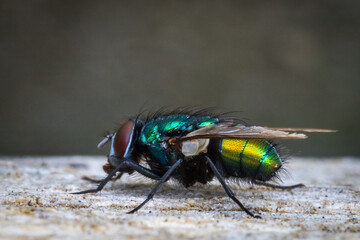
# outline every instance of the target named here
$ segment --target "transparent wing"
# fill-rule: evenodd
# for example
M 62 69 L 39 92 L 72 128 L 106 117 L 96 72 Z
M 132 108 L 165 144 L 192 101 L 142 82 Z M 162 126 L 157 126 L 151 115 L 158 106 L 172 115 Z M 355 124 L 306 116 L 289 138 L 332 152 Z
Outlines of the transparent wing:
M 205 128 L 201 128 L 190 133 L 183 137 L 170 139 L 170 142 L 180 142 L 188 140 L 196 139 L 219 138 L 249 139 L 304 139 L 308 137 L 305 134 L 296 132 L 337 132 L 333 130 L 324 129 L 302 128 L 272 128 L 256 126 L 246 126 L 240 125 L 234 126 L 224 123 L 218 124 Z

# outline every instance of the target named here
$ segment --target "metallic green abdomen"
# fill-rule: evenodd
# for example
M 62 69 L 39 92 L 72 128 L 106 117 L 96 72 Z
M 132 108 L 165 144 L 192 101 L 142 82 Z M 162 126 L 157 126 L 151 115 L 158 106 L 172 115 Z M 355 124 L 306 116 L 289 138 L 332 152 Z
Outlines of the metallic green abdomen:
M 240 139 L 222 139 L 220 142 L 220 154 L 227 172 L 232 176 L 247 177 L 262 180 L 266 180 L 272 177 L 276 171 L 282 166 L 282 162 L 278 153 L 276 149 L 270 142 L 265 140 L 251 139 L 244 140 Z

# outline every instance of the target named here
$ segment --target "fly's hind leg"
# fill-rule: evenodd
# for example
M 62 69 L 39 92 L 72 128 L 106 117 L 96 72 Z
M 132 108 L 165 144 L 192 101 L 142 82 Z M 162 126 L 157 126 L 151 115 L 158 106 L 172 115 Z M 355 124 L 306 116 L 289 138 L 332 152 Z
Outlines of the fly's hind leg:
M 228 196 L 244 211 L 249 215 L 252 217 L 257 218 L 262 218 L 258 215 L 254 214 L 251 212 L 245 207 L 244 207 L 242 203 L 237 199 L 232 191 L 226 183 L 224 178 L 220 173 L 214 164 L 209 157 L 205 156 L 206 159 L 215 175 L 218 179 L 223 187 Z
M 300 187 L 305 187 L 305 185 L 303 184 L 298 184 L 286 186 L 284 186 L 268 183 L 256 180 L 253 180 L 252 182 L 257 185 L 260 185 L 274 188 L 285 189 L 289 189 L 287 190 Z

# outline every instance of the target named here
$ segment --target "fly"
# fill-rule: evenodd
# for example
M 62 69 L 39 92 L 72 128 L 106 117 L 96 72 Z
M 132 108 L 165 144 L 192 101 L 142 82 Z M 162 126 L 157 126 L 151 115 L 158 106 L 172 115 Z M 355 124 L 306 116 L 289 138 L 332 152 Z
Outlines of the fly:
M 237 199 L 225 180 L 231 178 L 243 180 L 254 184 L 283 189 L 291 189 L 303 186 L 303 183 L 289 186 L 280 186 L 267 182 L 277 177 L 283 165 L 284 159 L 278 146 L 275 142 L 280 139 L 304 139 L 308 137 L 304 134 L 298 132 L 335 132 L 331 130 L 306 128 L 272 128 L 256 126 L 248 126 L 241 121 L 233 118 L 228 118 L 224 115 L 209 113 L 205 110 L 197 111 L 176 110 L 168 113 L 159 112 L 144 119 L 138 116 L 125 122 L 113 133 L 107 134 L 103 140 L 98 144 L 99 149 L 111 141 L 111 146 L 108 161 L 102 168 L 108 174 L 103 180 L 96 180 L 85 177 L 84 179 L 99 184 L 97 188 L 74 193 L 77 194 L 94 193 L 102 190 L 109 181 L 119 179 L 123 173 L 130 173 L 137 172 L 144 176 L 158 181 L 145 200 L 138 206 L 128 213 L 134 213 L 151 200 L 162 184 L 171 178 L 176 180 L 187 188 L 198 182 L 205 184 L 211 181 L 214 177 L 218 179 L 228 196 L 244 211 L 252 217 L 260 218 L 260 216 L 251 212 Z

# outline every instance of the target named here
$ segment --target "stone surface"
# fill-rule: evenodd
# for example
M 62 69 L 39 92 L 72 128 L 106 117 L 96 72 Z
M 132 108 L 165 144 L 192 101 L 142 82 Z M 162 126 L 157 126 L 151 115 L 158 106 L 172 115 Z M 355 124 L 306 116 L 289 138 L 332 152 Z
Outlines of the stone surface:
M 220 239 L 234 239 L 238 238 L 255 239 L 309 238 L 314 239 L 360 239 L 360 159 L 348 158 L 333 158 L 329 159 L 301 158 L 290 160 L 287 168 L 292 177 L 284 176 L 284 184 L 303 182 L 307 187 L 290 190 L 282 190 L 231 182 L 229 183 L 239 200 L 254 212 L 260 213 L 263 219 L 253 219 L 246 215 L 226 194 L 218 182 L 214 181 L 207 185 L 198 185 L 186 189 L 173 182 L 166 183 L 149 203 L 135 214 L 125 214 L 142 202 L 155 183 L 137 175 L 125 175 L 118 181 L 109 183 L 100 194 L 71 195 L 70 192 L 89 189 L 96 185 L 80 179 L 84 175 L 97 178 L 105 177 L 101 166 L 107 160 L 103 157 L 71 156 L 73 157 L 38 157 L 0 158 L 1 197 L 0 202 L 0 239 L 55 239 L 88 238 L 111 239 L 124 238 L 133 239 L 197 239 L 201 238 Z

